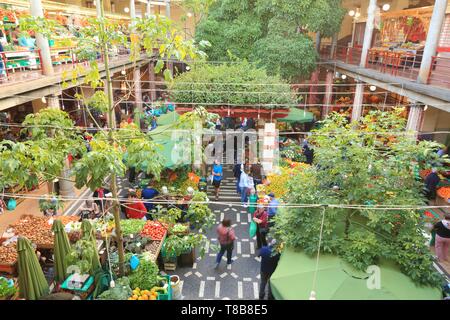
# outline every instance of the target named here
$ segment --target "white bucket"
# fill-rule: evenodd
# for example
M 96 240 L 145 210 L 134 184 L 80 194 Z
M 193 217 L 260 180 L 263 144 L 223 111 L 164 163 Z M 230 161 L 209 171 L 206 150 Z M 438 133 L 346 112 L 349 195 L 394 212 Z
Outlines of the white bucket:
M 175 275 L 171 275 L 170 277 L 172 292 L 172 299 L 175 300 L 181 300 L 182 298 L 182 284 L 180 280 L 179 276 Z

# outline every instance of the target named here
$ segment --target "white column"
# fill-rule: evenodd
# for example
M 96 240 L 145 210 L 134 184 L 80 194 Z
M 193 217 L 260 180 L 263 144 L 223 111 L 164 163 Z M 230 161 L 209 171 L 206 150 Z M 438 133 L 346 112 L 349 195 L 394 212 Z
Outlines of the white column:
M 74 185 L 74 183 L 70 181 L 71 177 L 70 170 L 69 162 L 66 158 L 63 171 L 60 176 L 64 179 L 59 179 L 60 193 L 61 196 L 66 197 L 76 197 Z
M 408 131 L 412 131 L 416 132 L 420 131 L 421 122 L 422 118 L 423 110 L 422 106 L 417 105 L 413 103 L 410 107 L 406 129 Z
M 48 41 L 42 34 L 36 32 L 36 42 L 37 46 L 40 50 L 42 71 L 44 75 L 51 75 L 54 73 L 53 68 L 51 57 L 50 49 Z M 36 17 L 44 17 L 43 11 L 42 4 L 41 0 L 30 0 L 30 10 L 31 16 Z
M 146 5 L 146 10 L 147 16 L 148 18 L 151 14 L 151 4 L 150 0 L 149 0 Z
M 133 72 L 134 93 L 135 97 L 135 105 L 138 111 L 142 113 L 142 95 L 141 82 L 141 78 L 140 67 L 136 67 L 136 68 Z
M 134 27 L 135 23 L 133 20 L 134 19 L 136 18 L 135 1 L 134 0 L 130 0 L 130 17 L 132 20 L 132 27 L 133 25 Z
M 153 61 L 151 61 L 149 65 L 149 81 L 150 97 L 151 101 L 156 101 L 156 85 L 155 80 L 156 78 L 154 68 L 155 65 Z
M 102 17 L 101 16 L 101 1 L 99 0 L 95 0 L 96 8 L 97 19 L 98 18 Z
M 368 15 L 366 23 L 363 46 L 361 56 L 360 65 L 361 67 L 365 67 L 367 59 L 368 52 L 371 46 L 374 27 L 375 14 L 377 7 L 377 0 L 370 0 L 369 6 L 368 9 Z
M 335 55 L 335 50 L 336 52 L 337 46 L 338 34 L 337 33 L 333 35 L 332 39 L 332 43 L 331 47 L 330 54 L 329 58 L 332 59 L 334 59 Z
M 364 88 L 364 84 L 360 82 L 358 82 L 355 88 L 355 91 L 353 108 L 351 120 L 353 121 L 357 121 L 360 119 L 362 112 L 362 107 Z
M 54 109 L 60 109 L 60 105 L 59 96 L 55 94 L 48 97 L 47 98 L 48 103 L 48 107 Z
M 431 19 L 424 50 L 418 77 L 417 82 L 424 84 L 426 84 L 428 79 L 432 61 L 432 57 L 435 56 L 439 41 L 443 23 L 445 18 L 448 0 L 435 0 L 435 3 Z
M 323 109 L 322 114 L 324 119 L 328 114 L 329 114 L 332 100 L 333 92 L 332 93 L 333 87 L 334 72 L 330 71 L 328 71 L 326 77 L 326 81 L 324 101 Z
M 165 0 L 166 8 L 165 6 L 166 10 L 166 16 L 169 20 L 171 17 L 171 13 L 170 2 L 169 0 Z

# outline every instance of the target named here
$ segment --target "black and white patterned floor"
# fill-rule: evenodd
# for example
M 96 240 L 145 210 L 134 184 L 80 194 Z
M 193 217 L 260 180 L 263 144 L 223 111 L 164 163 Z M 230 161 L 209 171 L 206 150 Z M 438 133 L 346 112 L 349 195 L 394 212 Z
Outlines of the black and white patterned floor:
M 223 218 L 227 217 L 231 219 L 237 237 L 233 252 L 233 263 L 230 271 L 226 265 L 225 255 L 218 270 L 214 269 L 217 251 L 207 248 L 207 252 L 203 258 L 198 257 L 192 268 L 178 268 L 174 271 L 166 273 L 179 275 L 182 282 L 182 294 L 184 299 L 221 299 L 225 300 L 246 299 L 258 299 L 260 259 L 257 255 L 255 239 L 250 239 L 248 231 L 251 217 L 246 208 L 231 206 L 227 204 L 212 204 L 211 208 L 216 215 L 216 225 L 207 233 L 211 243 L 218 245 L 215 228 Z M 236 192 L 235 179 L 232 175 L 232 170 L 230 166 L 224 166 L 224 178 L 221 185 L 219 202 L 239 202 L 240 198 Z M 213 186 L 208 186 L 208 196 L 213 200 Z

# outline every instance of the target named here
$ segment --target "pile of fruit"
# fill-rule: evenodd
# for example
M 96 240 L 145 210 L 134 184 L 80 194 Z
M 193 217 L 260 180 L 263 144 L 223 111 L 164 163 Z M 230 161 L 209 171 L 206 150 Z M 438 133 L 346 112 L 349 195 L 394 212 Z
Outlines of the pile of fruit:
M 159 292 L 164 293 L 167 291 L 163 288 L 158 287 L 154 287 L 150 290 L 140 290 L 140 288 L 137 288 L 133 290 L 133 295 L 127 300 L 157 300 L 158 298 Z
M 437 190 L 437 194 L 441 197 L 447 201 L 450 199 L 450 187 L 442 187 Z
M 144 290 L 140 290 L 140 288 L 137 288 L 133 290 L 133 295 L 127 300 L 157 300 L 157 298 L 158 294 L 154 291 Z
M 53 245 L 53 237 L 51 229 L 51 225 L 48 218 L 44 217 L 24 216 L 22 219 L 15 223 L 10 226 L 16 236 L 20 236 L 28 238 L 30 241 L 38 245 L 47 246 Z
M 17 251 L 15 243 L 12 243 L 8 245 L 0 245 L 0 263 L 2 264 L 9 265 L 14 264 L 17 260 Z
M 167 229 L 164 225 L 157 221 L 147 221 L 142 230 L 140 234 L 144 237 L 148 237 L 153 240 L 156 240 L 161 241 L 164 237 L 166 233 Z

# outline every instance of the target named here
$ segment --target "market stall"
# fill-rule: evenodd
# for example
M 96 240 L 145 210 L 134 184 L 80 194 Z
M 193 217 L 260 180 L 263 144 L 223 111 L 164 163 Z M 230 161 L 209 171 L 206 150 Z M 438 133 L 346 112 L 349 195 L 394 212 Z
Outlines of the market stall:
M 27 215 L 23 215 L 19 221 L 9 226 L 0 239 L 0 271 L 11 274 L 16 274 L 17 270 L 17 261 L 16 242 L 19 237 L 24 237 L 30 240 L 35 245 L 37 250 L 52 250 L 54 245 L 54 240 L 51 228 L 52 227 L 53 219 L 57 219 L 66 225 L 79 219 L 79 216 L 60 216 L 51 218 L 43 217 L 39 217 Z

